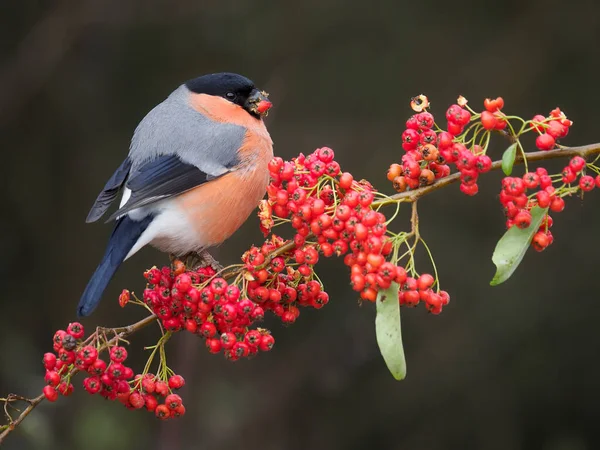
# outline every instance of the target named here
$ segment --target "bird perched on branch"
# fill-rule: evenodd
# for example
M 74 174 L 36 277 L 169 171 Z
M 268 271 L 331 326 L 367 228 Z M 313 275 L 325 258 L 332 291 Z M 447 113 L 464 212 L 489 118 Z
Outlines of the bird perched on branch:
M 98 221 L 122 190 L 121 207 L 108 219 L 117 221 L 103 258 L 84 291 L 78 306 L 78 316 L 88 316 L 96 308 L 106 287 L 121 263 L 147 244 L 176 255 L 199 251 L 221 243 L 232 235 L 245 221 L 264 195 L 269 179 L 268 164 L 273 156 L 272 141 L 262 119 L 272 105 L 265 92 L 257 89 L 251 80 L 233 73 L 217 73 L 189 80 L 171 93 L 169 97 L 149 112 L 135 130 L 128 155 L 106 184 L 87 217 L 87 222 Z

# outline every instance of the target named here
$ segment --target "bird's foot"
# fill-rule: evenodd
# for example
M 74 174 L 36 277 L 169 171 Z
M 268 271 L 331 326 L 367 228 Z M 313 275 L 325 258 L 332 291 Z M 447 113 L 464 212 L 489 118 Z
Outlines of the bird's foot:
M 207 250 L 203 250 L 199 253 L 198 257 L 199 256 L 202 262 L 201 261 L 201 266 L 204 267 L 210 266 L 211 267 L 217 272 L 223 269 L 223 267 Z
M 179 256 L 172 254 L 169 255 L 172 265 L 178 260 L 184 262 L 185 266 L 190 269 L 195 270 L 199 268 L 204 267 L 210 266 L 217 272 L 223 269 L 219 262 L 214 259 L 207 250 L 203 250 L 199 252 L 192 252 Z

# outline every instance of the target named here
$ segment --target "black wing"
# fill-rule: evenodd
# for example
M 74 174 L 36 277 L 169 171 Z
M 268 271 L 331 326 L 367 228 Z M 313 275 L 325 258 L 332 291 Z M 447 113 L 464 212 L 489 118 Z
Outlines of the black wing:
M 164 155 L 144 165 L 132 173 L 125 186 L 131 190 L 131 195 L 127 202 L 109 218 L 109 221 L 132 210 L 166 198 L 178 195 L 216 178 L 202 171 L 194 165 L 183 162 L 177 155 Z
M 106 211 L 115 199 L 130 172 L 132 163 L 128 156 L 107 182 L 102 191 L 98 196 L 85 221 L 88 223 L 97 221 Z

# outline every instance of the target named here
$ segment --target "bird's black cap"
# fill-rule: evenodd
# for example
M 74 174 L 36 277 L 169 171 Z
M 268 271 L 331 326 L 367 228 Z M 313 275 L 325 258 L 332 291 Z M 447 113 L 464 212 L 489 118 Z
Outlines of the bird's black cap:
M 233 73 L 215 73 L 188 80 L 185 84 L 190 91 L 199 94 L 205 94 L 223 97 L 230 101 L 239 105 L 243 106 L 255 88 L 254 83 L 249 79 L 241 75 Z

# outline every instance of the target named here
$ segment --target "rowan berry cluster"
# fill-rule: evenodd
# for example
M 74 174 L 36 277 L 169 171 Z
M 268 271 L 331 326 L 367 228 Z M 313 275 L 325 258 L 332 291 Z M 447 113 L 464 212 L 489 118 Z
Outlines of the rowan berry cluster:
M 223 351 L 226 357 L 233 361 L 254 355 L 260 350 L 267 351 L 273 347 L 274 339 L 266 329 L 250 330 L 250 326 L 264 318 L 264 309 L 246 296 L 235 283 L 229 284 L 224 278 L 216 277 L 216 272 L 211 266 L 204 267 L 188 272 L 182 262 L 176 261 L 173 269 L 166 267 L 159 269 L 155 267 L 144 273 L 148 283 L 143 295 L 143 301 L 157 316 L 167 330 L 171 332 L 176 332 L 184 329 L 205 339 L 208 350 L 215 354 Z
M 435 180 L 449 175 L 451 171 L 449 164 L 454 164 L 461 174 L 461 191 L 468 195 L 475 195 L 478 191 L 477 179 L 479 175 L 490 170 L 492 162 L 481 145 L 476 144 L 468 148 L 462 140 L 457 138 L 471 121 L 475 119 L 472 113 L 458 104 L 451 105 L 446 112 L 447 132 L 436 126 L 434 116 L 425 109 L 430 105 L 425 96 L 420 96 L 412 101 L 413 109 L 418 112 L 408 119 L 402 137 L 402 147 L 406 152 L 402 157 L 402 164 L 391 164 L 386 177 L 393 183 L 395 191 L 402 192 L 433 184 Z M 494 114 L 484 111 L 481 117 L 482 126 L 486 129 L 502 129 L 507 123 L 501 119 L 498 112 Z M 493 104 L 497 109 L 501 109 L 502 104 Z M 492 115 L 493 121 L 488 119 L 488 113 Z
M 53 337 L 53 352 L 46 353 L 43 358 L 43 363 L 46 370 L 45 379 L 47 384 L 43 389 L 43 393 L 47 400 L 53 402 L 57 400 L 59 395 L 69 396 L 74 390 L 71 378 L 78 372 L 85 372 L 88 376 L 83 381 L 84 389 L 91 394 L 98 394 L 109 400 L 117 400 L 130 409 L 146 409 L 162 419 L 181 416 L 186 412 L 179 395 L 171 393 L 185 384 L 184 377 L 173 373 L 167 378 L 163 379 L 150 373 L 134 376 L 133 370 L 125 364 L 128 354 L 124 347 L 118 345 L 108 346 L 109 362 L 100 357 L 100 352 L 106 348 L 99 344 L 99 334 L 92 335 L 84 341 L 84 327 L 79 323 L 70 323 L 66 330 L 58 330 Z M 160 398 L 164 398 L 164 404 L 159 404 Z
M 374 302 L 380 289 L 387 289 L 393 281 L 402 286 L 399 299 L 401 305 L 416 306 L 422 299 L 431 312 L 438 314 L 449 298 L 431 290 L 436 280 L 430 275 L 424 273 L 422 285 L 424 294 L 415 299 L 412 293 L 405 302 L 405 292 L 416 291 L 412 277 L 408 277 L 404 266 L 385 260 L 390 258 L 395 244 L 388 234 L 386 216 L 372 208 L 378 192 L 366 181 L 356 181 L 350 173 L 342 172 L 332 149 L 323 146 L 307 156 L 301 154 L 290 162 L 275 157 L 269 165 L 272 179 L 267 191 L 270 198 L 262 205 L 259 215 L 264 231 L 268 232 L 274 224 L 274 219 L 289 221 L 296 232 L 293 240 L 297 250 L 286 259 L 281 257 L 277 264 L 280 270 L 293 264 L 299 265 L 297 271 L 304 271 L 311 277 L 311 266 L 317 262 L 319 253 L 326 257 L 344 255 L 344 263 L 350 268 L 352 289 L 359 293 L 362 300 Z M 313 236 L 316 243 L 307 242 Z
M 531 210 L 535 205 L 555 213 L 563 211 L 565 207 L 564 197 L 591 191 L 596 186 L 600 186 L 600 174 L 595 177 L 585 174 L 587 167 L 598 172 L 598 168 L 592 163 L 588 165 L 582 157 L 576 156 L 571 159 L 569 163 L 560 174 L 549 174 L 545 168 L 539 167 L 534 171 L 527 172 L 521 177 L 505 177 L 502 181 L 502 189 L 500 193 L 500 201 L 504 209 L 507 219 L 506 223 L 507 229 L 516 226 L 522 229 L 528 228 L 532 222 Z M 537 115 L 530 121 L 525 123 L 529 129 L 537 132 L 536 145 L 539 150 L 549 151 L 555 148 L 558 140 L 565 137 L 573 124 L 559 108 L 554 108 L 547 117 Z M 554 221 L 550 215 L 546 213 L 531 243 L 532 247 L 537 251 L 542 251 L 554 242 L 554 238 L 550 230 Z M 530 194 L 526 194 L 529 189 L 536 190 Z M 552 184 L 563 183 L 556 187 Z
M 478 191 L 477 179 L 479 175 L 491 170 L 492 160 L 486 153 L 489 142 L 489 135 L 493 130 L 517 137 L 524 132 L 535 130 L 539 134 L 536 140 L 536 146 L 541 150 L 550 150 L 555 148 L 557 140 L 566 136 L 572 123 L 558 107 L 547 116 L 537 115 L 531 120 L 526 122 L 519 118 L 524 127 L 516 134 L 507 116 L 503 113 L 504 101 L 502 97 L 494 99 L 485 99 L 483 112 L 479 113 L 467 108 L 467 100 L 460 96 L 457 103 L 452 105 L 446 110 L 447 131 L 440 129 L 435 123 L 434 116 L 426 110 L 430 105 L 426 96 L 418 96 L 411 104 L 416 113 L 407 120 L 405 129 L 402 135 L 402 148 L 407 152 L 402 158 L 402 164 L 391 164 L 387 176 L 397 191 L 401 192 L 432 184 L 437 178 L 441 178 L 450 174 L 450 165 L 454 164 L 461 175 L 460 191 L 468 195 L 475 195 Z
M 243 255 L 242 259 L 250 276 L 247 285 L 248 298 L 260 304 L 266 311 L 270 310 L 286 324 L 294 323 L 300 314 L 298 306 L 309 307 L 320 309 L 329 302 L 329 296 L 318 279 L 315 279 L 313 267 L 319 257 L 317 249 L 311 245 L 307 245 L 283 256 L 277 256 L 270 259 L 269 263 L 265 265 L 265 258 L 287 242 L 274 234 L 259 248 L 254 246 Z M 297 264 L 291 264 L 290 258 L 293 258 Z
M 531 119 L 532 128 L 539 134 L 536 139 L 536 147 L 541 150 L 548 151 L 555 148 L 557 140 L 566 137 L 573 122 L 567 118 L 565 114 L 558 107 L 551 111 L 548 117 L 539 114 L 534 116 L 532 120 Z
M 505 177 L 502 181 L 502 189 L 500 193 L 500 201 L 507 217 L 506 227 L 510 228 L 514 226 L 523 229 L 528 228 L 532 222 L 531 210 L 535 205 L 555 213 L 562 212 L 565 207 L 564 196 L 591 191 L 596 186 L 600 187 L 600 174 L 595 177 L 584 174 L 586 163 L 583 158 L 577 156 L 571 159 L 569 163 L 558 176 L 550 176 L 544 167 L 538 167 L 535 172 L 527 172 L 522 178 L 514 177 Z M 550 230 L 554 222 L 550 215 L 546 214 L 537 232 L 534 236 L 531 244 L 536 251 L 542 251 L 554 242 L 554 238 Z M 527 189 L 535 189 L 536 191 L 527 196 Z M 556 182 L 564 183 L 557 188 L 552 185 Z

